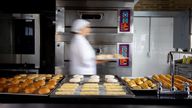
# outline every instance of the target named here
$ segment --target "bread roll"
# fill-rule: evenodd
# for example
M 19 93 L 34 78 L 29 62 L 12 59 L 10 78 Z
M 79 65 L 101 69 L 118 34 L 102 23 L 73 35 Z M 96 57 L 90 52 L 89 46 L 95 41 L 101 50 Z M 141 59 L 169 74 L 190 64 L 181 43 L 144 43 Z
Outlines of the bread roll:
M 46 87 L 43 87 L 39 89 L 38 93 L 41 94 L 48 94 L 50 91 L 50 89 Z
M 131 87 L 136 90 L 141 90 L 142 89 L 141 86 L 133 86 L 135 87 Z
M 147 78 L 140 78 L 140 80 L 144 82 L 147 81 Z
M 192 80 L 191 80 L 180 75 L 175 75 L 175 78 L 178 79 L 183 80 L 181 81 L 188 82 L 190 84 L 192 84 Z
M 135 80 L 136 84 L 138 84 L 139 85 L 143 83 L 144 82 L 139 79 L 137 79 Z
M 0 92 L 3 92 L 5 87 L 5 86 L 1 84 L 0 87 Z
M 68 92 L 64 91 L 66 92 L 60 92 L 58 91 L 54 93 L 57 95 L 74 95 L 74 92 Z
M 20 86 L 21 90 L 22 89 L 26 88 L 29 84 L 27 83 L 21 83 Z
M 24 91 L 25 93 L 30 94 L 34 93 L 36 89 L 33 87 L 26 87 Z
M 18 93 L 20 89 L 19 87 L 13 87 L 15 86 L 8 88 L 8 92 L 11 93 Z
M 48 84 L 44 87 L 46 87 L 50 89 L 54 89 L 55 87 L 55 85 L 53 84 Z
M 6 78 L 0 78 L 0 84 L 4 84 L 8 81 L 7 80 Z
M 77 83 L 81 82 L 81 79 L 79 78 L 73 78 L 68 81 L 70 82 Z
M 126 92 L 106 92 L 106 95 L 126 95 Z

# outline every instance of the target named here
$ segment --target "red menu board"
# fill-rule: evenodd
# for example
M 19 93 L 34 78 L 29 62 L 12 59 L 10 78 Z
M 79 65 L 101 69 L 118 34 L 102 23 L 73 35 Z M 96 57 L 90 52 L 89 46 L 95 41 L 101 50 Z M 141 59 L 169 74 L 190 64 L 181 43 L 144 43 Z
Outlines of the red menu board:
M 130 32 L 130 10 L 120 10 L 120 32 Z

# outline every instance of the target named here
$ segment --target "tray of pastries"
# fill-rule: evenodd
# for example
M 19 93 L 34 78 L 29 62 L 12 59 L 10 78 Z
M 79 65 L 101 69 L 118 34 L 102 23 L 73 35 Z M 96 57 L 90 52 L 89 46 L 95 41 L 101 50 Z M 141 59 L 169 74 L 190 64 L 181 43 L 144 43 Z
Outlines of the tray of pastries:
M 59 74 L 54 75 L 52 74 L 20 74 L 13 77 L 5 78 L 0 77 L 0 94 L 3 95 L 3 94 L 8 95 L 22 95 L 39 96 L 47 96 L 55 89 L 57 85 L 64 77 L 63 75 Z
M 51 95 L 53 97 L 57 97 L 74 96 L 111 96 L 134 96 L 132 92 L 130 92 L 122 82 L 114 75 L 104 75 L 106 76 L 92 75 L 85 76 L 83 75 L 74 75 L 68 78 L 60 84 L 61 85 L 57 87 Z M 78 76 L 79 79 L 80 76 L 80 80 L 74 82 L 73 80 L 71 83 L 71 79 Z
M 127 59 L 129 58 L 122 56 L 124 55 L 116 54 L 99 54 L 101 55 L 97 55 L 96 58 L 98 60 L 116 60 L 123 59 Z
M 189 83 L 190 91 L 191 93 L 192 91 L 192 80 L 191 79 L 181 75 L 174 75 L 174 85 L 176 90 L 181 90 L 181 92 L 184 88 L 184 84 L 185 82 Z M 172 79 L 171 75 L 167 74 L 156 74 L 152 76 L 152 79 L 156 80 L 157 82 L 161 82 L 164 89 L 170 89 L 171 87 L 171 77 Z
M 122 77 L 122 79 L 124 82 L 134 94 L 139 95 L 156 95 L 157 93 L 157 83 L 153 80 L 147 77 Z

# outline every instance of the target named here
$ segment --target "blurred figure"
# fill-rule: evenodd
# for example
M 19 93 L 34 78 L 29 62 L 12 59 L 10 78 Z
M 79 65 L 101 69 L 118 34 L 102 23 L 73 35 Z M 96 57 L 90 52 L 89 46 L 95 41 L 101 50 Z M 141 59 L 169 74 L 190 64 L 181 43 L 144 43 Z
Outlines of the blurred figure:
M 74 35 L 73 40 L 72 38 L 70 49 L 70 54 L 69 52 L 71 62 L 70 63 L 70 74 L 75 75 L 73 74 L 90 75 L 96 74 L 96 57 L 94 49 L 92 47 L 86 38 L 87 35 L 88 37 L 91 31 L 90 24 L 91 23 L 87 21 L 82 19 L 78 19 L 76 20 L 75 20 L 72 26 L 71 31 Z

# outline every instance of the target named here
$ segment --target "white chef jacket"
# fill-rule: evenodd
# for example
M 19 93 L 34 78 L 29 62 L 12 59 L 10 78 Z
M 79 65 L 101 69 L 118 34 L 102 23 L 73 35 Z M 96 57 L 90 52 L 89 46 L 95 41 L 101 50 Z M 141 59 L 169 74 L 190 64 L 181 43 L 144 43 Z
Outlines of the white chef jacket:
M 69 57 L 70 55 L 70 74 L 75 75 L 73 74 L 90 75 L 96 74 L 96 56 L 94 50 L 85 37 L 78 34 L 73 37 L 75 38 L 73 38 L 71 43 Z

